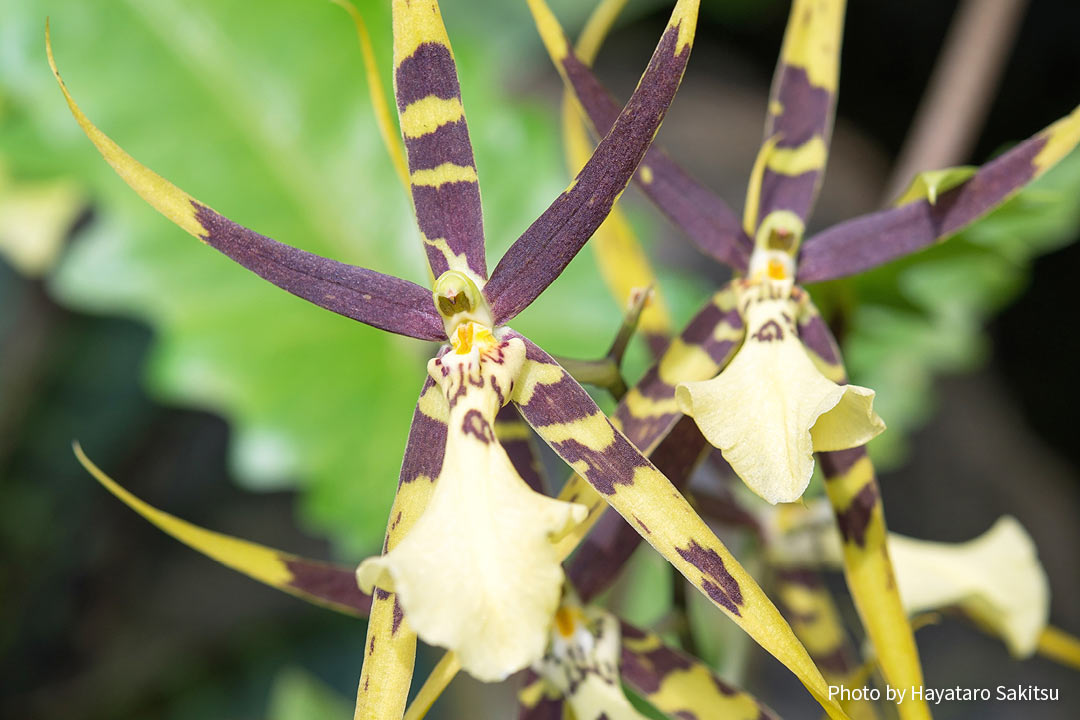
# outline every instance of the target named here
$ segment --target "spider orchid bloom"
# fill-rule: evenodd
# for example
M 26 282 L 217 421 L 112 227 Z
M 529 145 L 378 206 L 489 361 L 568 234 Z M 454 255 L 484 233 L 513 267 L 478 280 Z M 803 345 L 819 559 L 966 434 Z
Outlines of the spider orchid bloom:
M 963 173 L 943 173 L 944 185 L 923 174 L 925 193 L 905 193 L 894 207 L 842 222 L 802 240 L 826 162 L 838 82 L 845 0 L 794 0 L 769 98 L 764 147 L 752 176 L 742 223 L 724 200 L 689 176 L 654 143 L 635 174 L 635 183 L 701 251 L 748 279 L 772 258 L 756 252 L 774 228 L 791 234 L 777 239 L 791 259 L 783 273 L 798 287 L 867 270 L 940 242 L 985 215 L 1053 166 L 1080 142 L 1080 108 L 965 177 Z M 829 451 L 816 447 L 826 480 L 826 489 L 843 536 L 845 570 L 852 594 L 889 684 L 900 687 L 924 684 L 916 648 L 892 578 L 880 490 L 864 447 Z M 657 436 L 671 430 L 682 415 L 675 395 L 678 384 L 710 380 L 720 374 L 747 333 L 736 283 L 721 289 L 670 344 L 665 354 L 626 397 L 626 410 L 617 417 L 625 432 Z M 619 108 L 617 102 L 575 54 L 551 55 L 598 137 L 610 128 Z M 824 376 L 841 387 L 846 381 L 842 358 L 828 328 L 808 300 L 791 319 L 802 343 Z M 846 442 L 870 429 L 877 430 L 878 421 L 867 414 L 852 418 L 841 408 L 848 421 L 840 438 Z M 927 718 L 930 712 L 925 702 L 907 702 L 898 707 L 902 718 Z M 787 426 L 774 424 L 768 431 L 774 448 L 783 447 Z
M 889 533 L 888 545 L 903 606 L 910 616 L 954 607 L 986 631 L 1001 638 L 1015 657 L 1026 658 L 1035 653 L 1049 622 L 1050 591 L 1046 572 L 1039 561 L 1034 540 L 1016 519 L 1007 515 L 999 518 L 989 530 L 972 540 L 960 543 L 932 542 Z M 779 567 L 839 567 L 843 553 L 840 535 L 829 520 L 827 502 L 821 501 L 802 506 L 792 505 L 775 507 L 760 518 L 771 563 Z
M 524 486 L 493 434 L 495 412 L 512 400 L 547 441 L 591 483 L 604 489 L 647 472 L 660 474 L 608 421 L 579 385 L 546 352 L 505 326 L 558 276 L 604 219 L 654 137 L 679 84 L 689 56 L 697 16 L 698 0 L 679 0 L 639 84 L 612 131 L 571 184 L 508 250 L 489 277 L 487 273 L 479 187 L 452 53 L 436 0 L 393 0 L 395 89 L 416 217 L 434 284 L 434 293 L 405 280 L 323 258 L 283 244 L 234 223 L 138 163 L 89 121 L 66 90 L 48 45 L 49 61 L 75 119 L 115 171 L 152 206 L 186 231 L 276 285 L 319 306 L 384 330 L 428 341 L 449 341 L 432 364 L 415 413 L 382 558 L 360 566 L 360 581 L 376 588 L 365 673 L 370 670 L 373 652 L 402 657 L 414 629 L 424 640 L 459 650 L 462 666 L 483 680 L 499 679 L 528 665 L 542 654 L 562 583 L 562 569 L 550 544 L 585 515 L 582 506 L 541 497 Z M 358 705 L 376 717 L 389 681 L 374 689 L 363 679 Z M 576 443 L 580 424 L 592 434 Z M 402 634 L 401 612 L 413 628 Z M 365 692 L 380 696 L 368 703 Z
M 862 445 L 884 430 L 884 424 L 873 410 L 874 391 L 862 387 L 837 383 L 823 375 L 808 354 L 798 333 L 798 319 L 809 307 L 809 295 L 794 286 L 794 254 L 803 223 L 794 213 L 782 210 L 769 215 L 760 228 L 746 277 L 732 282 L 745 331 L 742 346 L 725 369 L 713 379 L 677 385 L 676 400 L 680 411 L 693 417 L 702 433 L 754 493 L 773 504 L 796 501 L 803 494 L 814 472 L 813 452 L 843 450 Z

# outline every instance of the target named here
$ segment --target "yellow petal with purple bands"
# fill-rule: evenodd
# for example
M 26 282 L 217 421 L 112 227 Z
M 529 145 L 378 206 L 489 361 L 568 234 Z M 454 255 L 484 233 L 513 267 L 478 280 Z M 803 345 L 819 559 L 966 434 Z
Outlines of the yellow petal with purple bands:
M 661 148 L 654 145 L 649 148 L 634 177 L 637 186 L 706 254 L 739 270 L 745 270 L 752 243 L 742 232 L 737 217 L 724 200 L 692 178 L 669 158 Z M 591 59 L 572 52 L 557 20 L 543 2 L 531 2 L 530 7 L 551 58 L 599 137 L 606 135 L 614 125 L 620 112 L 620 106 L 589 69 Z M 617 3 L 607 0 L 597 8 L 597 16 L 615 11 Z M 589 36 L 590 43 L 583 50 L 594 50 L 598 38 Z
M 775 139 L 775 147 L 768 153 L 758 187 L 751 187 L 748 192 L 759 197 L 754 225 L 775 211 L 784 210 L 793 212 L 805 222 L 811 212 L 825 169 L 836 101 L 845 6 L 845 0 L 795 0 L 792 5 L 778 64 L 773 79 L 764 134 L 765 139 Z
M 678 0 L 667 26 L 631 98 L 583 168 L 570 185 L 510 247 L 493 272 L 485 289 L 498 324 L 505 323 L 524 309 L 554 281 L 601 224 L 630 180 L 656 134 L 679 85 L 690 54 L 690 47 L 696 25 L 699 0 Z M 543 0 L 529 0 L 530 8 L 537 17 L 547 17 L 548 21 L 538 20 L 542 37 L 551 52 L 567 46 L 567 41 Z
M 843 565 L 849 591 L 877 657 L 886 682 L 894 687 L 923 686 L 923 675 L 912 629 L 897 589 L 894 570 L 886 542 L 887 532 L 880 492 L 872 464 L 864 446 L 852 449 L 817 454 L 825 479 L 826 490 L 843 542 Z M 837 345 L 828 327 L 811 303 L 804 303 L 798 322 L 800 338 L 821 370 L 834 382 L 846 383 L 846 375 Z M 929 718 L 930 712 L 926 702 L 909 699 L 897 706 L 902 720 Z
M 407 157 L 414 208 L 432 276 L 438 277 L 448 270 L 468 272 L 482 285 L 487 276 L 481 199 L 472 147 L 461 99 L 461 91 L 454 58 L 437 0 L 392 0 L 395 94 Z
M 769 708 L 748 693 L 727 683 L 703 662 L 664 644 L 659 636 L 622 622 L 621 672 L 623 681 L 647 700 L 656 708 L 671 718 L 693 718 L 697 720 L 778 720 L 778 716 Z
M 959 185 L 938 194 L 935 203 L 923 199 L 842 222 L 810 238 L 804 243 L 799 264 L 798 282 L 807 284 L 841 277 L 869 269 L 917 251 L 943 240 L 984 216 L 1053 166 L 1080 143 L 1080 106 L 1070 114 L 981 167 L 974 175 Z
M 91 123 L 72 98 L 60 76 L 54 60 L 47 26 L 46 45 L 49 62 L 61 90 L 76 121 L 119 176 L 149 204 L 181 228 L 277 286 L 316 305 L 380 329 L 424 340 L 440 340 L 445 337 L 441 320 L 431 305 L 429 291 L 411 282 L 363 268 L 340 263 L 278 242 L 233 222 L 195 199 L 139 163 Z
M 391 720 L 402 717 L 406 708 L 415 660 L 416 634 L 406 620 L 399 600 L 395 594 L 382 589 L 375 589 L 365 645 L 365 654 L 358 687 L 354 720 Z M 432 378 L 428 377 L 424 383 L 414 412 L 395 497 L 389 518 L 383 549 L 384 553 L 392 551 L 424 513 L 435 486 L 435 481 L 442 466 L 447 436 L 448 406 L 445 398 Z
M 669 481 L 612 425 L 585 392 L 549 355 L 523 337 L 527 351 L 526 364 L 512 396 L 525 418 L 545 441 L 649 542 L 696 587 L 770 653 L 793 672 L 833 718 L 846 717 L 835 700 L 831 700 L 824 679 L 773 603 Z

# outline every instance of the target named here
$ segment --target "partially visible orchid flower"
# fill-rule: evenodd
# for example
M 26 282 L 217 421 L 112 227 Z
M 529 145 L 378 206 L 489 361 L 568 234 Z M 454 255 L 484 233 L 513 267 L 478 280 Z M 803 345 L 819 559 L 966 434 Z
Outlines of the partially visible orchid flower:
M 663 478 L 607 421 L 592 401 L 549 355 L 505 326 L 552 282 L 586 242 L 624 188 L 658 128 L 685 69 L 696 21 L 698 0 L 680 0 L 638 87 L 612 132 L 568 188 L 512 245 L 488 279 L 478 183 L 452 53 L 435 0 L 393 1 L 395 87 L 416 216 L 434 283 L 432 292 L 404 280 L 319 257 L 266 238 L 225 218 L 138 163 L 89 121 L 63 85 L 48 47 L 50 63 L 76 120 L 119 175 L 147 201 L 177 225 L 278 286 L 319 306 L 379 328 L 423 340 L 448 341 L 432 363 L 417 407 L 383 558 L 361 565 L 360 577 L 368 591 L 376 587 L 372 632 L 400 629 L 394 610 L 399 603 L 410 626 L 429 642 L 459 650 L 464 667 L 482 680 L 500 679 L 534 661 L 542 653 L 562 583 L 562 571 L 551 543 L 585 516 L 584 507 L 539 496 L 525 485 L 494 436 L 495 413 L 512 399 L 549 442 L 567 444 L 566 430 L 577 420 L 600 437 L 571 452 L 573 465 L 590 481 L 605 487 L 652 473 L 663 484 Z M 442 550 L 433 567 L 430 554 Z
M 1026 658 L 1035 653 L 1049 622 L 1050 591 L 1046 573 L 1038 558 L 1034 541 L 1020 523 L 1012 516 L 1002 516 L 985 533 L 967 542 L 953 543 L 927 541 L 889 533 L 888 545 L 903 606 L 910 617 L 923 612 L 955 608 L 985 630 L 1001 638 L 1015 657 Z M 802 506 L 792 505 L 773 508 L 761 518 L 770 563 L 779 568 L 840 567 L 843 554 L 841 538 L 829 520 L 827 503 L 823 500 Z
M 591 704 L 614 719 L 627 710 L 625 696 L 610 683 L 611 669 L 598 663 L 611 664 L 619 679 L 672 719 L 693 715 L 703 720 L 738 717 L 750 720 L 777 720 L 774 713 L 750 695 L 719 679 L 704 663 L 664 644 L 656 635 L 619 621 L 595 607 L 565 604 L 559 609 L 551 632 L 562 638 L 538 664 L 549 664 L 554 672 L 586 674 L 586 667 L 603 674 L 604 678 L 584 689 L 566 687 L 567 696 L 532 672 L 521 694 L 523 720 L 562 719 L 564 700 L 570 699 L 576 711 Z M 358 590 L 352 568 L 308 559 L 199 527 L 153 507 L 122 488 L 89 460 L 77 444 L 75 455 L 102 486 L 145 519 L 174 538 L 213 559 L 256 580 L 316 604 L 354 617 L 368 617 L 373 605 L 373 596 Z M 423 715 L 416 703 L 425 704 L 434 698 L 423 696 L 428 688 L 426 683 L 406 716 L 411 719 Z M 516 463 L 516 472 L 524 474 L 524 466 Z M 591 656 L 578 654 L 588 646 Z
M 863 271 L 939 242 L 991 211 L 1070 152 L 1080 140 L 1080 108 L 976 171 L 924 175 L 895 207 L 838 224 L 803 241 L 804 231 L 826 164 L 837 86 L 844 0 L 794 0 L 770 97 L 764 143 L 750 181 L 742 222 L 723 200 L 688 176 L 656 145 L 651 147 L 634 177 L 639 188 L 705 253 L 742 275 L 708 303 L 626 399 L 628 411 L 618 417 L 628 435 L 643 427 L 665 432 L 674 426 L 683 411 L 691 412 L 704 434 L 720 447 L 750 488 L 772 502 L 799 497 L 809 477 L 811 449 L 817 451 L 827 480 L 826 488 L 844 539 L 844 564 L 852 594 L 890 685 L 904 687 L 923 684 L 915 643 L 894 585 L 878 485 L 862 444 L 883 428 L 871 407 L 871 391 L 848 385 L 839 352 L 829 330 L 799 286 Z M 599 135 L 610 126 L 618 105 L 582 61 L 572 54 L 552 57 Z M 929 717 L 926 703 L 905 703 L 900 709 L 903 718 Z M 718 350 L 730 342 L 743 343 L 735 361 Z

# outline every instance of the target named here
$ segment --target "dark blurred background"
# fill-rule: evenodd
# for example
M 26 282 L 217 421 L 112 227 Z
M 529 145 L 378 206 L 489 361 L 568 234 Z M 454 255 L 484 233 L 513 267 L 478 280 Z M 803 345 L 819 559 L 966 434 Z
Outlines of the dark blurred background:
M 229 213 L 228 202 L 199 187 L 200 158 L 216 158 L 206 172 L 258 198 L 261 171 L 216 161 L 227 134 L 154 135 L 160 120 L 195 102 L 210 125 L 230 111 L 181 86 L 169 105 L 170 82 L 143 98 L 170 41 L 146 25 L 87 21 L 98 5 L 23 0 L 0 11 L 0 204 L 21 188 L 71 182 L 70 201 L 55 204 L 65 240 L 56 260 L 28 270 L 5 253 L 0 259 L 0 640 L 3 655 L 0 712 L 11 718 L 256 718 L 347 717 L 362 655 L 364 624 L 304 604 L 233 573 L 160 534 L 100 489 L 76 464 L 69 445 L 77 437 L 100 466 L 140 497 L 194 523 L 312 557 L 359 560 L 381 532 L 411 406 L 355 392 L 340 411 L 401 435 L 376 463 L 364 431 L 320 433 L 320 415 L 302 415 L 313 436 L 333 435 L 347 461 L 318 464 L 268 452 L 278 428 L 241 401 L 216 402 L 212 371 L 178 383 L 172 355 L 183 357 L 200 321 L 177 322 L 178 311 L 140 311 L 137 291 L 95 303 L 94 282 L 155 289 L 136 263 L 154 261 L 125 245 L 125 262 L 102 261 L 116 232 L 153 244 L 191 241 L 124 193 L 81 139 L 47 73 L 39 27 L 51 14 L 61 69 L 89 115 L 126 146 L 119 124 L 144 125 L 129 149 L 172 146 L 181 185 Z M 929 317 L 932 312 L 895 289 L 896 274 L 814 291 L 843 317 L 854 379 L 895 398 L 899 440 L 881 452 L 881 481 L 891 530 L 941 542 L 971 539 L 1004 513 L 1014 514 L 1034 537 L 1051 581 L 1053 624 L 1080 633 L 1076 552 L 1080 544 L 1080 447 L 1074 439 L 1078 349 L 1073 301 L 1080 260 L 1075 209 L 1080 188 L 1075 170 L 1052 187 L 1070 194 L 1038 257 L 1020 252 L 994 290 L 945 282 L 940 297 L 972 299 L 925 345 L 925 334 L 891 340 L 912 352 L 901 372 L 875 377 L 876 359 L 890 352 L 864 307 Z M 458 58 L 488 216 L 491 259 L 537 214 L 564 183 L 557 128 L 558 81 L 520 3 L 483 9 L 477 0 L 444 0 L 443 11 Z M 241 56 L 253 108 L 295 145 L 320 134 L 320 121 L 288 114 L 298 85 L 326 86 L 321 102 L 349 110 L 326 125 L 350 142 L 311 149 L 315 173 L 345 197 L 377 191 L 330 166 L 348 161 L 359 179 L 395 187 L 375 140 L 351 26 L 340 10 L 280 1 L 260 11 L 173 2 L 168 11 L 216 30 L 211 39 L 238 42 L 221 57 Z M 848 9 L 833 155 L 811 231 L 879 206 L 958 5 L 953 1 L 853 2 Z M 705 0 L 690 69 L 660 137 L 675 157 L 739 208 L 761 134 L 766 95 L 788 12 L 786 1 Z M 1068 113 L 1080 102 L 1080 5 L 1065 0 L 1027 2 L 1012 48 L 962 162 L 979 163 Z M 944 622 L 917 634 L 928 684 L 941 687 L 1031 684 L 1062 688 L 1056 705 L 948 705 L 934 711 L 937 718 L 1080 717 L 1075 675 L 1043 659 L 1011 660 L 1001 643 L 963 624 Z M 533 310 L 522 321 L 565 354 L 596 355 L 619 315 L 597 286 L 591 258 L 585 254 L 552 290 L 548 308 L 569 310 L 558 323 Z M 633 192 L 623 200 L 656 259 L 680 321 L 720 278 Z M 669 13 L 666 3 L 633 1 L 596 62 L 599 73 L 623 98 L 630 91 Z M 774 660 L 751 648 L 742 681 L 788 718 L 814 716 L 808 697 Z M 513 691 L 458 678 L 431 717 L 506 717 Z M 379 371 L 342 357 L 331 375 L 318 373 L 285 395 L 352 392 L 351 375 Z M 393 399 L 416 393 L 425 351 L 379 340 L 383 354 L 405 353 L 408 382 Z M 388 75 L 388 11 L 362 3 Z M 276 202 L 269 189 L 236 218 L 289 242 L 258 209 Z M 413 244 L 407 204 L 400 199 L 382 211 L 400 216 L 382 226 Z M 417 259 L 374 249 L 377 238 L 358 246 L 355 262 L 382 251 L 384 271 Z M 569 28 L 578 28 L 592 3 L 552 3 Z M 367 508 L 355 534 L 326 505 Z M 359 471 L 330 484 L 311 480 L 330 467 Z M 306 47 L 312 53 L 301 73 L 278 69 Z M 92 74 L 138 65 L 146 57 L 146 72 L 92 78 Z M 110 1 L 99 11 L 109 19 L 139 12 Z M 334 324 L 333 332 L 360 332 L 360 345 L 373 346 L 375 335 Z M 94 98 L 94 84 L 113 87 L 111 98 Z M 327 160 L 358 147 L 363 159 Z M 423 652 L 418 678 L 439 655 Z M 168 153 L 154 167 L 171 178 Z M 247 436 L 237 457 L 237 422 Z M 312 344 L 312 363 L 329 351 Z M 382 486 L 368 502 L 365 483 Z M 214 63 L 187 72 L 219 72 Z

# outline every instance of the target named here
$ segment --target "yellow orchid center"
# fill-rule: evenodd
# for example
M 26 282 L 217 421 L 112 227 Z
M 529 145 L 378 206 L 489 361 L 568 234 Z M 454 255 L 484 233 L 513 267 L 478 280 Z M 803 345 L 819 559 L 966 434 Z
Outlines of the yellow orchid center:
M 797 501 L 809 483 L 814 468 L 813 452 L 846 449 L 864 444 L 883 430 L 885 425 L 873 410 L 874 391 L 854 385 L 839 385 L 825 377 L 814 364 L 799 339 L 797 321 L 806 295 L 794 292 L 792 277 L 793 261 L 786 250 L 778 250 L 762 242 L 751 261 L 751 276 L 738 284 L 739 308 L 747 330 L 743 345 L 726 369 L 711 380 L 680 384 L 675 392 L 680 411 L 692 416 L 705 437 L 717 448 L 748 487 L 770 503 Z M 764 238 L 773 236 L 763 222 Z
M 583 608 L 569 601 L 559 607 L 548 653 L 534 665 L 534 670 L 562 695 L 577 720 L 645 720 L 633 707 L 623 692 L 618 669 L 619 665 L 621 639 L 619 622 L 614 615 L 595 607 Z
M 363 561 L 357 572 L 359 585 L 368 592 L 376 586 L 396 593 L 410 625 L 425 642 L 456 651 L 465 670 L 482 681 L 498 681 L 538 660 L 544 653 L 565 577 L 552 540 L 585 518 L 586 507 L 546 497 L 528 488 L 494 435 L 495 414 L 506 401 L 525 360 L 525 345 L 516 337 L 501 339 L 487 327 L 471 322 L 458 326 L 452 336 L 453 351 L 431 361 L 428 370 L 448 400 L 449 416 L 443 463 L 426 510 L 406 536 L 388 554 Z

